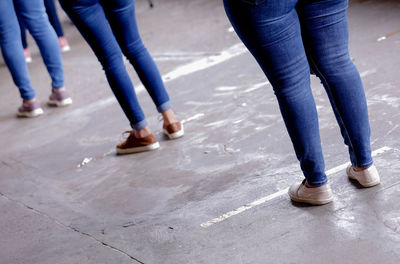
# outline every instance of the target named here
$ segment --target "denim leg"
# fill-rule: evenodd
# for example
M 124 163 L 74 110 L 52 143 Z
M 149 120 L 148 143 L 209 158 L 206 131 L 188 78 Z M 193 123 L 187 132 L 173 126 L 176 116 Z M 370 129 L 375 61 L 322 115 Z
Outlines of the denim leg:
M 28 72 L 28 70 L 23 51 L 19 26 L 17 17 L 14 9 L 13 0 L 0 0 L 0 7 L 1 12 L 0 19 L 0 44 L 4 60 L 12 76 L 14 83 L 19 89 L 22 99 L 29 100 L 35 98 L 35 90 L 32 88 Z
M 24 24 L 23 19 L 19 16 L 17 15 L 18 20 L 21 33 L 21 35 L 22 45 L 24 49 L 28 48 L 26 32 L 26 28 Z
M 261 1 L 261 4 L 251 4 L 235 0 L 224 0 L 225 10 L 236 32 L 260 65 L 273 87 L 287 129 L 303 172 L 309 185 L 320 186 L 327 182 L 319 132 L 318 119 L 316 108 L 310 85 L 309 68 L 301 36 L 299 20 L 295 8 L 297 0 L 285 1 L 277 0 Z
M 121 50 L 110 28 L 103 9 L 98 0 L 85 0 L 72 2 L 68 0 L 60 0 L 61 5 L 92 49 L 102 65 L 111 88 L 124 112 L 131 124 L 132 128 L 139 129 L 146 127 L 147 123 L 145 117 L 137 99 L 132 83 L 124 64 Z
M 114 34 L 123 52 L 135 69 L 142 83 L 147 90 L 160 113 L 165 111 L 171 108 L 170 99 L 166 90 L 159 71 L 155 63 L 143 43 L 139 34 L 136 18 L 135 9 L 135 0 L 115 0 L 113 1 L 101 1 Z
M 326 90 L 341 131 L 345 143 L 348 147 L 350 155 L 350 159 L 353 165 L 360 168 L 368 168 L 372 163 L 370 140 L 370 130 L 367 106 L 364 90 L 359 73 L 351 60 L 348 49 L 348 30 L 346 13 L 348 1 L 345 0 L 329 1 L 301 1 L 298 7 L 299 15 L 301 19 L 303 38 L 309 59 L 313 69 L 321 80 Z
M 44 0 L 45 8 L 46 8 L 46 12 L 48 15 L 49 20 L 56 33 L 58 37 L 60 37 L 64 36 L 63 30 L 60 22 L 58 16 L 54 0 Z
M 16 10 L 23 20 L 25 25 L 35 40 L 40 50 L 44 62 L 52 80 L 52 88 L 60 88 L 64 86 L 64 75 L 62 63 L 61 53 L 56 34 L 49 21 L 45 11 L 43 0 L 14 0 Z

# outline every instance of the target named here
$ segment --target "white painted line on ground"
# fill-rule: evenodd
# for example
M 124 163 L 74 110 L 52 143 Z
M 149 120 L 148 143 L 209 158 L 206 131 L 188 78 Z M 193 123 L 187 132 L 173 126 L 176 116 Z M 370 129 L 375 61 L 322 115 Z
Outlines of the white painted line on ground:
M 214 89 L 217 91 L 233 91 L 239 88 L 240 87 L 234 86 L 221 86 Z
M 206 228 L 212 225 L 223 221 L 233 216 L 241 213 L 256 206 L 260 205 L 267 202 L 279 197 L 285 194 L 287 194 L 289 188 L 285 189 L 272 194 L 265 197 L 263 197 L 245 205 L 231 211 L 211 220 L 200 224 L 200 226 Z M 326 171 L 326 175 L 328 176 L 333 174 L 346 168 L 350 163 L 348 163 L 350 162 L 343 164 Z M 389 147 L 385 146 L 383 147 L 378 149 L 374 151 L 372 151 L 372 155 L 373 157 L 381 154 L 392 149 Z
M 186 119 L 182 120 L 181 123 L 185 123 L 190 121 L 198 119 L 204 116 L 206 114 L 202 113 L 199 113 L 195 115 Z
M 180 52 L 172 52 L 158 53 L 152 54 L 154 61 L 192 61 L 201 58 L 207 57 L 211 55 L 216 55 L 220 54 L 215 52 L 214 53 L 208 52 L 184 52 L 178 51 Z
M 181 77 L 190 74 L 200 71 L 221 63 L 240 55 L 248 51 L 244 45 L 245 44 L 239 43 L 221 52 L 217 55 L 214 55 L 203 58 L 187 64 L 179 67 L 165 75 L 163 77 L 164 82 L 170 81 Z
M 375 69 L 369 69 L 371 70 L 367 70 L 365 71 L 360 73 L 360 77 L 363 78 L 369 75 L 377 72 L 377 70 Z
M 246 93 L 251 92 L 260 88 L 269 84 L 268 80 L 267 82 L 263 82 L 261 83 L 255 84 L 249 88 L 243 91 Z

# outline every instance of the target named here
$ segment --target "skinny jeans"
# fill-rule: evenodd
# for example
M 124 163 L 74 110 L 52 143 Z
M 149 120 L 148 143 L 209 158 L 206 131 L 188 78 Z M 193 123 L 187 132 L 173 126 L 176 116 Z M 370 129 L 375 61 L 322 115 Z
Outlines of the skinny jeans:
M 111 88 L 125 114 L 130 122 L 132 128 L 138 130 L 147 126 L 147 122 L 137 99 L 133 85 L 124 64 L 122 54 L 126 56 L 129 61 L 136 71 L 142 83 L 147 90 L 156 106 L 157 110 L 161 113 L 171 108 L 170 100 L 158 69 L 152 58 L 142 42 L 138 29 L 135 12 L 135 0 L 60 0 L 60 4 L 87 42 L 94 52 L 102 66 Z
M 366 99 L 359 72 L 351 60 L 348 49 L 347 0 L 223 0 L 227 15 L 237 34 L 255 58 L 271 83 L 279 104 L 280 110 L 293 145 L 296 155 L 308 184 L 315 186 L 325 185 L 327 181 L 319 131 L 317 110 L 310 86 L 310 66 L 324 85 L 345 143 L 348 148 L 351 162 L 355 167 L 366 168 L 372 165 L 370 141 L 370 129 Z

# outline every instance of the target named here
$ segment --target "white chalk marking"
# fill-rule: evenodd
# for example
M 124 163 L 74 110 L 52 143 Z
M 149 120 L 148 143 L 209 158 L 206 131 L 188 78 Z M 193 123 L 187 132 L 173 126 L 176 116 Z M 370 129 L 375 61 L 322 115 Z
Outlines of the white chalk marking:
M 248 51 L 244 45 L 244 44 L 240 43 L 220 52 L 220 54 L 216 55 L 209 56 L 187 64 L 179 67 L 176 69 L 163 76 L 164 82 L 170 81 L 181 77 L 190 74 L 197 72 L 221 63 L 240 55 Z
M 238 89 L 238 87 L 236 86 L 223 86 L 215 88 L 215 90 L 220 91 L 232 91 Z
M 246 93 L 251 92 L 255 90 L 259 89 L 264 86 L 269 84 L 269 82 L 264 82 L 256 84 L 245 90 L 243 91 Z
M 219 120 L 221 121 L 212 122 L 204 125 L 204 127 L 206 127 L 219 126 L 225 123 L 227 121 L 223 120 Z
M 289 188 L 285 189 L 272 194 L 265 197 L 263 197 L 245 205 L 231 211 L 211 220 L 200 224 L 200 226 L 206 228 L 212 225 L 223 221 L 233 216 L 241 213 L 254 207 L 262 204 L 272 200 L 281 196 L 288 193 Z M 344 164 L 343 164 L 326 171 L 326 176 L 331 175 L 346 168 L 350 163 L 349 162 Z M 378 149 L 374 151 L 372 151 L 372 155 L 373 157 L 381 154 L 392 149 L 389 147 L 385 146 L 383 147 Z
M 164 52 L 166 53 L 152 54 L 153 59 L 156 61 L 185 61 L 194 60 L 212 55 L 218 55 L 218 53 L 202 52 Z
M 385 36 L 383 36 L 377 39 L 378 43 L 379 42 L 387 39 L 387 37 Z
M 200 102 L 202 101 L 189 101 L 185 102 L 185 105 L 202 106 L 207 106 L 212 105 L 221 104 L 224 102 L 222 101 L 211 101 L 213 102 L 204 101 Z
M 360 74 L 361 78 L 363 78 L 369 75 L 377 72 L 377 70 L 375 69 L 372 69 L 365 71 L 361 73 Z
M 206 114 L 202 113 L 199 113 L 195 115 L 186 119 L 182 120 L 181 123 L 185 123 L 190 121 L 198 119 L 204 116 Z

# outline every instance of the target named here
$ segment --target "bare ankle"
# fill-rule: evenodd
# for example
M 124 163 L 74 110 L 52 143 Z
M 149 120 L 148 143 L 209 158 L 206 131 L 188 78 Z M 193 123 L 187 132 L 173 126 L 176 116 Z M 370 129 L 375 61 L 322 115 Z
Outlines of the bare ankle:
M 354 167 L 352 168 L 356 171 L 362 171 L 368 169 L 366 168 L 358 168 Z
M 134 130 L 135 136 L 138 138 L 143 138 L 150 135 L 151 134 L 152 134 L 148 126 L 145 127 L 145 128 L 137 130 Z
M 59 88 L 52 88 L 52 91 L 57 93 L 60 92 L 67 90 L 64 88 L 66 87 L 63 87 Z
M 34 98 L 27 100 L 23 99 L 23 103 L 25 104 L 29 104 L 35 102 L 36 100 L 36 98 Z
M 165 126 L 166 125 L 168 125 L 178 122 L 178 119 L 177 119 L 175 114 L 171 108 L 162 113 L 163 118 Z

